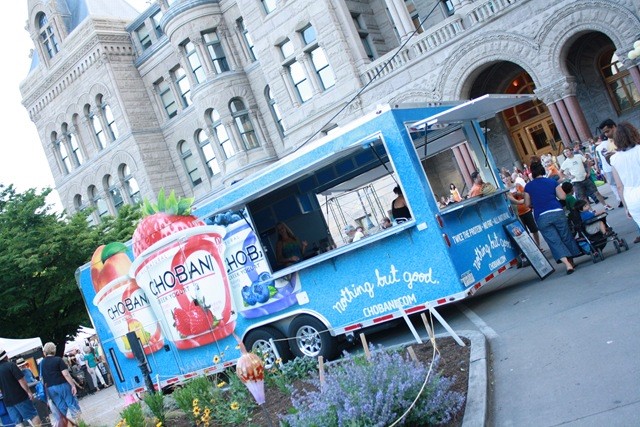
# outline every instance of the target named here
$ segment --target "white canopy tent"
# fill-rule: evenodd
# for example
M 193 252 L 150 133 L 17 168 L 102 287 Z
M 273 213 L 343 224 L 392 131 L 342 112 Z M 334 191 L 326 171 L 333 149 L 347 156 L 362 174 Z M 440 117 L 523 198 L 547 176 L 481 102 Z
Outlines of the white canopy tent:
M 66 342 L 65 347 L 65 354 L 73 350 L 78 349 L 83 349 L 85 345 L 85 340 L 92 338 L 96 335 L 96 330 L 90 327 L 80 326 L 77 333 L 76 337 L 72 340 Z
M 9 358 L 15 357 L 16 356 L 42 347 L 43 344 L 41 339 L 38 337 L 34 338 L 22 339 L 16 339 L 0 338 L 0 348 L 6 351 Z

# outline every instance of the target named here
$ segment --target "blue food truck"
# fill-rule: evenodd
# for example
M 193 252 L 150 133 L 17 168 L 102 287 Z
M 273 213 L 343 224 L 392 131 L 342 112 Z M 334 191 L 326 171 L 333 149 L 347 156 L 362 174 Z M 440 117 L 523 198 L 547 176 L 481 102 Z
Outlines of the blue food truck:
M 319 139 L 303 144 L 283 159 L 219 192 L 196 201 L 188 228 L 139 248 L 137 241 L 126 243 L 126 257 L 133 262 L 128 273 L 106 285 L 97 286 L 91 272 L 93 264 L 109 262 L 104 258 L 77 269 L 78 282 L 120 393 L 144 388 L 137 361 L 131 353 L 130 333 L 134 331 L 145 353 L 146 362 L 157 387 L 163 388 L 197 375 L 213 373 L 232 365 L 240 355 L 236 340 L 241 339 L 247 348 L 266 353 L 269 364 L 278 356 L 336 356 L 338 341 L 363 329 L 469 297 L 482 287 L 491 286 L 491 279 L 517 263 L 519 253 L 503 227 L 516 219 L 501 182 L 480 121 L 532 99 L 526 95 L 487 95 L 471 101 L 418 105 L 378 106 L 375 111 Z M 476 197 L 464 198 L 472 184 L 470 177 L 476 170 L 492 190 Z M 444 205 L 438 204 L 442 195 L 448 198 L 452 183 L 463 196 L 460 200 Z M 405 207 L 403 217 L 392 218 L 392 206 L 401 194 Z

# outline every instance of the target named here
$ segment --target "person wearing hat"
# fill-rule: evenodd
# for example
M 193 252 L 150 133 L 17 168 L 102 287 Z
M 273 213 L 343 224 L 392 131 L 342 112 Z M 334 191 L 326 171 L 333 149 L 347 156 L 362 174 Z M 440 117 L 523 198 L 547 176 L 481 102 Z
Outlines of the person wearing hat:
M 26 361 L 22 358 L 18 358 L 16 361 L 17 366 L 19 367 L 23 374 L 27 383 L 30 387 L 34 385 L 38 382 L 37 381 L 28 365 L 28 362 Z
M 33 403 L 34 394 L 31 392 L 22 372 L 16 363 L 9 361 L 6 351 L 0 348 L 0 388 L 3 393 L 3 398 L 9 414 L 13 421 L 18 425 L 23 425 L 23 422 L 30 421 L 33 426 L 40 426 L 41 422 L 36 409 Z

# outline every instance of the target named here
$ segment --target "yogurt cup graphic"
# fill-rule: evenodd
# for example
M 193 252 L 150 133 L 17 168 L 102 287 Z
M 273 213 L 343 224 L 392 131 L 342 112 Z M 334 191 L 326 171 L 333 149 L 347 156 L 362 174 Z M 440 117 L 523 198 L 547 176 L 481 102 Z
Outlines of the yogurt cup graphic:
M 235 328 L 236 314 L 232 307 L 229 283 L 222 259 L 224 252 L 224 228 L 216 226 L 199 226 L 180 231 L 158 241 L 143 252 L 134 260 L 130 272 L 148 296 L 152 308 L 161 323 L 166 338 L 173 342 L 178 349 L 189 349 L 205 345 L 221 339 L 231 334 Z
M 126 333 L 134 331 L 139 339 L 146 355 L 152 353 L 162 348 L 164 344 L 160 325 L 145 293 L 137 284 L 135 280 L 127 276 L 122 276 L 109 283 L 97 293 L 93 301 L 105 319 L 116 341 L 118 349 L 128 358 L 134 358 Z
M 227 226 L 225 238 L 225 265 L 237 311 L 245 318 L 254 318 L 278 312 L 297 303 L 296 293 L 300 290 L 299 281 L 296 274 L 274 280 L 272 275 L 262 247 L 249 223 L 238 214 L 225 215 L 220 218 L 237 219 Z

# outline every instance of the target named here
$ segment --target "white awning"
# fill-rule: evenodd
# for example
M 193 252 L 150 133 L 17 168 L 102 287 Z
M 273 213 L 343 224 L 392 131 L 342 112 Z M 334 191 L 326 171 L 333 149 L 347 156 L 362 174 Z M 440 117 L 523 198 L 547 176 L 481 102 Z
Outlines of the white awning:
M 38 337 L 33 338 L 23 339 L 14 339 L 0 338 L 0 348 L 6 351 L 9 358 L 15 357 L 16 356 L 42 347 L 42 340 Z

